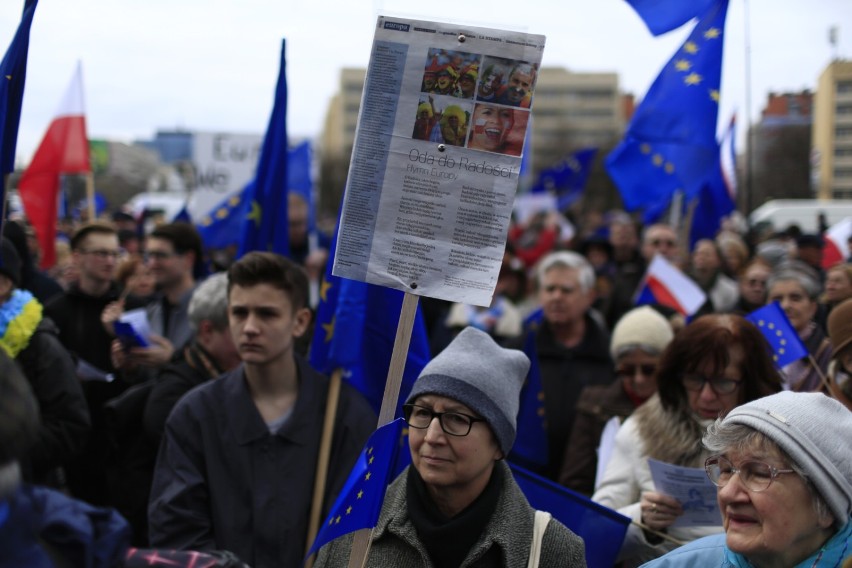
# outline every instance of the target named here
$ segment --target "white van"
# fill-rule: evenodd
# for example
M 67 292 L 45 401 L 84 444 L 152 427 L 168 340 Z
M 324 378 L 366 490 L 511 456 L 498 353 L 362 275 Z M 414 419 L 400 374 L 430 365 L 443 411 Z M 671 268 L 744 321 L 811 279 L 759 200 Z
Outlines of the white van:
M 787 199 L 789 200 L 774 200 L 768 201 L 753 211 L 749 217 L 750 225 L 760 232 L 771 230 L 776 231 L 783 231 L 791 225 L 796 225 L 805 233 L 817 233 L 819 229 L 819 218 L 820 214 L 824 215 L 826 226 L 830 227 L 848 217 L 852 217 L 852 200 Z

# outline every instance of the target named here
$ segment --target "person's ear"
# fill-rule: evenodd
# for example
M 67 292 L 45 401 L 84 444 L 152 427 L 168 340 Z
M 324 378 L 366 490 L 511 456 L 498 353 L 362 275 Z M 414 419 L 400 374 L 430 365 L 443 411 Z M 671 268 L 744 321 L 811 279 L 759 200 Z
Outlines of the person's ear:
M 307 330 L 310 324 L 312 317 L 310 309 L 306 307 L 305 308 L 301 308 L 294 313 L 294 326 L 293 333 L 294 337 L 301 337 Z

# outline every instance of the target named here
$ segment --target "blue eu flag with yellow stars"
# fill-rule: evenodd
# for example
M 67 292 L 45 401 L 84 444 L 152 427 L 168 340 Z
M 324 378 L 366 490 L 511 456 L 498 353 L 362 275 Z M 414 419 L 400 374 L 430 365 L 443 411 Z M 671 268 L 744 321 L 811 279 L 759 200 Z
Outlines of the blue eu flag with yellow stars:
M 719 157 L 716 136 L 725 22 L 728 0 L 717 1 L 696 25 L 691 34 L 663 69 L 638 107 L 629 125 L 624 139 L 607 158 L 605 163 L 608 173 L 618 187 L 626 209 L 631 211 L 666 206 L 676 191 L 682 192 L 689 201 L 701 188 Z
M 749 314 L 746 318 L 757 326 L 767 340 L 771 348 L 773 359 L 777 367 L 781 368 L 808 355 L 808 351 L 797 333 L 790 323 L 786 315 L 778 302 L 773 302 Z
M 627 0 L 628 4 L 636 11 L 653 35 L 657 36 L 678 28 L 690 20 L 701 15 L 715 0 Z
M 0 66 L 0 175 L 5 175 L 13 172 L 17 140 L 26 76 L 30 30 L 37 4 L 37 0 L 26 0 L 21 20 L 18 27 Z M 0 198 L 2 198 L 5 187 L 0 187 Z
M 331 272 L 338 238 L 336 233 L 330 251 L 328 264 L 320 289 L 320 303 L 317 309 L 315 327 L 308 360 L 314 368 L 329 375 L 337 369 L 343 369 L 343 379 L 361 393 L 368 401 L 376 412 L 380 412 L 404 296 L 403 291 L 335 276 Z M 420 372 L 430 359 L 429 343 L 424 320 L 419 306 L 412 329 L 395 416 L 401 416 L 401 407 Z
M 262 146 L 254 181 L 254 191 L 249 204 L 249 212 L 244 223 L 237 257 L 254 250 L 275 252 L 286 256 L 290 254 L 287 218 L 287 174 L 288 164 L 287 109 L 287 93 L 285 43 L 282 39 L 280 67 L 272 112 Z
M 386 489 L 395 476 L 395 462 L 399 453 L 408 451 L 405 435 L 405 421 L 401 417 L 375 430 L 367 442 L 329 514 L 319 531 L 307 555 L 309 557 L 318 551 L 322 546 L 343 535 L 365 528 L 371 528 L 376 525 L 382 506 Z

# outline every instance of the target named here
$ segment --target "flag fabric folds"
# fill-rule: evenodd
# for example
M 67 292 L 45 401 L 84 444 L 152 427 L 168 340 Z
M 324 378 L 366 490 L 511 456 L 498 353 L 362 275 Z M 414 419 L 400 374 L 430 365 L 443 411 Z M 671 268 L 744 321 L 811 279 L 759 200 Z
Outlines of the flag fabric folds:
M 30 29 L 37 4 L 37 0 L 27 0 L 25 3 L 22 18 L 8 49 L 0 65 L 0 125 L 0 176 L 4 176 L 14 171 L 14 163 L 26 75 Z M 0 189 L 0 199 L 5 199 L 5 182 Z
M 636 110 L 622 142 L 608 156 L 605 163 L 608 173 L 618 187 L 626 209 L 633 211 L 668 204 L 675 191 L 683 191 L 687 202 L 697 194 L 719 156 L 716 134 L 724 37 L 723 33 L 728 0 L 717 0 L 696 25 L 691 34 L 663 69 Z
M 238 251 L 238 257 L 253 250 L 270 251 L 289 256 L 289 241 L 287 217 L 287 190 L 288 144 L 286 115 L 287 111 L 287 93 L 285 43 L 282 39 L 279 75 L 275 95 L 275 100 L 262 147 L 254 181 L 254 192 L 249 203 L 249 212 L 242 226 L 242 235 Z
M 649 31 L 655 36 L 661 35 L 677 28 L 694 18 L 702 15 L 716 0 L 627 0 L 628 4 L 633 8 L 642 19 Z
M 772 351 L 773 362 L 780 368 L 809 355 L 807 349 L 797 333 L 790 323 L 786 315 L 778 302 L 773 302 L 745 316 L 748 320 L 755 324 L 767 340 Z
M 339 277 L 332 275 L 333 261 L 329 260 L 320 289 L 320 303 L 317 309 L 315 327 L 309 357 L 311 365 L 319 371 L 330 375 L 336 369 L 343 369 L 343 378 L 366 398 L 376 412 L 380 411 L 403 300 L 403 292 L 380 286 Z M 421 310 L 418 308 L 411 335 L 399 398 L 395 415 L 401 417 L 401 407 L 420 372 L 430 359 L 429 343 Z M 330 252 L 330 259 L 334 258 L 337 240 L 336 234 Z
M 365 528 L 371 528 L 376 525 L 383 502 L 387 486 L 393 480 L 396 457 L 401 452 L 408 452 L 408 446 L 404 438 L 405 422 L 401 417 L 376 430 L 368 440 L 337 499 L 331 509 L 329 515 L 321 527 L 307 555 L 309 557 L 318 551 L 322 546 L 343 535 Z
M 852 237 L 852 218 L 847 217 L 832 226 L 824 233 L 823 238 L 824 243 L 822 265 L 823 268 L 829 268 L 836 264 L 846 262 L 849 255 L 848 244 L 849 237 Z
M 60 104 L 59 108 L 31 162 L 21 177 L 18 190 L 27 216 L 35 231 L 42 253 L 41 266 L 46 269 L 55 263 L 55 246 L 56 226 L 60 185 L 60 175 L 90 173 L 89 151 L 86 133 L 82 77 L 82 67 L 78 64 L 71 82 Z
M 575 152 L 551 167 L 541 171 L 535 184 L 531 189 L 532 193 L 552 192 L 557 196 L 557 206 L 560 211 L 567 209 L 582 196 L 595 157 L 597 153 L 597 148 L 585 148 Z
M 206 248 L 219 249 L 234 245 L 239 245 L 244 222 L 252 223 L 257 212 L 253 205 L 256 181 L 252 180 L 239 192 L 224 199 L 201 218 L 194 220 Z M 306 141 L 293 148 L 288 149 L 287 157 L 286 186 L 288 194 L 296 194 L 305 199 L 309 206 L 309 231 L 315 231 L 315 217 L 313 209 L 312 190 L 313 184 L 310 172 L 311 162 L 311 154 L 310 143 Z
M 675 266 L 660 255 L 655 255 L 647 270 L 636 297 L 635 304 L 639 305 L 655 303 L 667 306 L 686 316 L 692 316 L 706 301 L 706 295 L 697 284 L 684 274 Z
M 547 465 L 549 457 L 547 433 L 545 423 L 544 395 L 535 343 L 536 334 L 532 332 L 527 332 L 523 350 L 530 360 L 531 364 L 525 383 L 520 394 L 520 402 L 517 420 L 517 430 L 516 439 L 509 456 L 511 461 L 532 469 Z
M 583 539 L 586 544 L 585 548 L 587 567 L 592 568 L 611 568 L 615 563 L 630 522 L 629 518 L 592 501 L 587 497 L 526 470 L 510 462 L 514 477 L 528 501 L 533 508 L 551 513 L 553 517 Z
M 690 234 L 690 248 L 692 249 L 698 240 L 715 238 L 721 226 L 722 220 L 735 210 L 737 186 L 736 177 L 736 157 L 734 144 L 735 136 L 735 117 L 733 117 L 719 145 L 719 160 L 711 170 L 710 174 L 700 190 L 694 205 Z

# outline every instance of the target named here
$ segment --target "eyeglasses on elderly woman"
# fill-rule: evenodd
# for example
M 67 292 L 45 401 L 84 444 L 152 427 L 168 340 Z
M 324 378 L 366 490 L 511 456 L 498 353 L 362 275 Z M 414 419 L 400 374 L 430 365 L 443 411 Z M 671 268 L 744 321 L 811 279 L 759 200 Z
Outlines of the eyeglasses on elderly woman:
M 469 434 L 475 422 L 485 422 L 485 419 L 474 417 L 466 414 L 455 412 L 435 412 L 433 409 L 413 404 L 405 404 L 403 408 L 405 419 L 409 426 L 418 429 L 425 429 L 429 427 L 434 418 L 438 417 L 442 430 L 448 435 L 463 437 Z
M 718 455 L 709 457 L 705 462 L 705 470 L 708 477 L 713 484 L 721 488 L 727 485 L 734 474 L 738 474 L 742 483 L 749 491 L 759 492 L 767 490 L 774 479 L 783 473 L 795 473 L 794 469 L 780 469 L 760 461 L 744 461 L 736 468 L 731 461 L 724 457 Z

